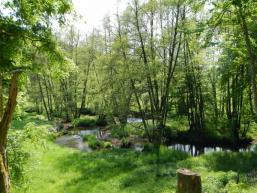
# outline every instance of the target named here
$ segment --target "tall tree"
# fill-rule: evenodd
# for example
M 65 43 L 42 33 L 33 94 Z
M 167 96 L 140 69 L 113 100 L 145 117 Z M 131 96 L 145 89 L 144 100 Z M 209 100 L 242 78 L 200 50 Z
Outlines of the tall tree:
M 52 0 L 44 1 L 31 1 L 25 0 L 15 1 L 9 0 L 1 8 L 1 14 L 4 9 L 12 10 L 10 14 L 0 15 L 0 67 L 0 73 L 11 74 L 11 78 L 6 77 L 9 82 L 9 93 L 8 98 L 0 124 L 0 193 L 10 193 L 10 183 L 9 179 L 7 158 L 6 151 L 7 139 L 8 131 L 16 105 L 16 100 L 18 92 L 18 82 L 20 73 L 22 69 L 30 68 L 33 58 L 31 54 L 31 48 L 38 49 L 40 48 L 42 52 L 55 51 L 55 45 L 51 36 L 50 19 L 53 16 L 58 16 L 59 21 L 63 21 L 63 14 L 70 10 L 70 2 L 65 0 L 51 1 Z M 53 7 L 50 10 L 49 7 Z

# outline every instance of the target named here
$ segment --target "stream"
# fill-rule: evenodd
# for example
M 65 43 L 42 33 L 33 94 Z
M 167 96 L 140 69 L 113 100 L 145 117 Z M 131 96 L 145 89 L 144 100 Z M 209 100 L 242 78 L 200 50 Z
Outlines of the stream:
M 69 135 L 65 135 L 57 138 L 56 141 L 57 145 L 78 149 L 85 152 L 91 152 L 92 150 L 86 142 L 83 142 L 83 136 L 90 135 L 95 135 L 97 139 L 101 140 L 112 141 L 114 149 L 115 148 L 119 148 L 119 145 L 115 145 L 115 141 L 119 141 L 116 139 L 111 138 L 111 134 L 110 131 L 103 131 L 99 128 L 94 128 L 96 129 L 86 130 L 76 130 L 72 131 Z M 212 147 L 202 146 L 190 144 L 184 144 L 176 143 L 174 144 L 169 144 L 166 146 L 170 149 L 172 149 L 189 153 L 192 156 L 199 156 L 199 155 L 208 153 L 213 152 L 218 152 L 235 151 L 231 149 L 226 147 L 221 147 L 217 146 Z M 135 140 L 135 143 L 132 148 L 136 151 L 140 152 L 144 151 L 143 150 L 144 143 L 142 143 L 142 139 L 138 139 L 138 140 L 139 141 Z M 255 143 L 245 148 L 241 148 L 236 151 L 243 152 L 253 151 L 257 149 L 257 146 L 256 141 Z M 128 122 L 131 123 L 138 123 L 142 121 L 141 119 L 135 118 L 128 118 Z
M 65 136 L 58 137 L 55 142 L 57 142 L 55 143 L 61 146 L 72 148 L 78 149 L 82 151 L 89 152 L 93 151 L 92 150 L 88 145 L 87 143 L 84 143 L 82 137 L 78 135 L 63 135 Z
M 214 152 L 224 152 L 235 151 L 229 148 L 225 147 L 221 147 L 217 146 L 213 147 L 202 146 L 189 144 L 180 144 L 176 143 L 178 144 L 173 144 L 168 146 L 169 149 L 172 149 L 189 153 L 192 156 L 200 156 L 198 155 Z M 254 151 L 256 145 L 252 145 L 246 148 L 239 148 L 237 151 L 240 152 L 245 152 Z

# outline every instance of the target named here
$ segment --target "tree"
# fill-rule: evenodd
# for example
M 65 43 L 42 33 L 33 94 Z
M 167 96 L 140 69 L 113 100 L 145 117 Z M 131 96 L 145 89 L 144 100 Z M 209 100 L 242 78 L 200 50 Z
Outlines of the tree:
M 10 193 L 10 186 L 6 150 L 8 130 L 15 109 L 18 90 L 18 82 L 21 71 L 36 68 L 32 65 L 33 59 L 32 54 L 34 48 L 49 54 L 53 51 L 53 52 L 57 53 L 50 27 L 50 19 L 56 15 L 61 23 L 64 19 L 63 15 L 70 10 L 70 2 L 65 0 L 53 1 L 50 0 L 46 1 L 30 1 L 26 0 L 14 1 L 9 0 L 0 8 L 12 10 L 10 14 L 2 15 L 0 17 L 0 67 L 0 72 L 3 77 L 3 73 L 9 81 L 9 93 L 8 98 L 0 124 L 0 193 Z M 7 77 L 11 74 L 11 78 Z M 4 95 L 1 92 L 0 95 Z

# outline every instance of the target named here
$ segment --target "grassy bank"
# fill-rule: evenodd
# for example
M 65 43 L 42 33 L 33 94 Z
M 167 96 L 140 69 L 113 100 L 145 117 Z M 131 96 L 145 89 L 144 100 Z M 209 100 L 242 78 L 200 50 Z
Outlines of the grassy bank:
M 203 188 L 203 192 L 208 193 L 220 193 L 224 192 L 233 193 L 255 193 L 257 188 L 257 179 L 255 175 L 251 176 L 257 169 L 257 152 L 243 152 L 239 153 L 227 152 L 212 153 L 196 157 L 192 157 L 185 153 L 171 150 L 164 147 L 161 150 L 160 171 L 161 175 L 157 178 L 155 174 L 157 168 L 155 155 L 152 151 L 141 153 L 126 149 L 118 149 L 102 150 L 89 153 L 85 153 L 72 149 L 60 147 L 53 142 L 53 133 L 46 131 L 54 125 L 47 125 L 47 121 L 40 117 L 26 117 L 21 120 L 15 121 L 11 133 L 15 136 L 19 136 L 18 144 L 12 148 L 18 148 L 19 152 L 13 155 L 14 159 L 11 165 L 16 166 L 20 163 L 25 166 L 21 171 L 24 180 L 17 182 L 16 178 L 12 179 L 13 187 L 13 193 L 168 193 L 176 191 L 176 170 L 179 168 L 189 168 L 202 175 Z M 16 155 L 20 155 L 19 163 Z M 29 155 L 24 162 L 24 156 Z M 19 185 L 24 182 L 24 186 Z M 26 122 L 26 125 L 20 123 Z M 10 170 L 16 169 L 14 167 Z
M 256 179 L 252 178 L 252 182 L 246 178 L 246 174 L 257 168 L 257 153 L 215 153 L 193 158 L 183 153 L 169 150 L 163 148 L 161 155 L 161 176 L 156 179 L 155 170 L 156 170 L 155 157 L 154 153 L 144 153 L 140 154 L 130 150 L 109 150 L 90 153 L 82 153 L 78 151 L 66 148 L 62 148 L 49 141 L 46 146 L 39 148 L 33 150 L 33 154 L 26 166 L 25 174 L 28 180 L 27 193 L 123 193 L 136 192 L 141 193 L 176 192 L 176 169 L 182 167 L 190 168 L 201 174 L 203 183 L 204 192 L 215 193 L 222 192 L 237 193 L 255 193 L 257 186 Z M 240 183 L 236 184 L 238 171 L 240 174 Z M 16 193 L 24 192 L 26 191 L 18 189 L 13 191 Z

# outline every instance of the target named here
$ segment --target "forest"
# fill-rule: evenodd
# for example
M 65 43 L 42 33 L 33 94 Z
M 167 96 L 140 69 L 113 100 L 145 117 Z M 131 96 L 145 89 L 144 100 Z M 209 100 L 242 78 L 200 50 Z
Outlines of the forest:
M 85 32 L 79 25 L 83 22 L 83 18 L 76 10 L 73 0 L 0 0 L 0 193 L 177 193 L 257 193 L 257 1 L 253 0 L 126 0 L 124 9 L 116 8 L 114 13 L 104 16 L 100 27 Z

